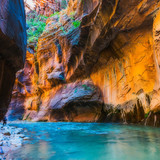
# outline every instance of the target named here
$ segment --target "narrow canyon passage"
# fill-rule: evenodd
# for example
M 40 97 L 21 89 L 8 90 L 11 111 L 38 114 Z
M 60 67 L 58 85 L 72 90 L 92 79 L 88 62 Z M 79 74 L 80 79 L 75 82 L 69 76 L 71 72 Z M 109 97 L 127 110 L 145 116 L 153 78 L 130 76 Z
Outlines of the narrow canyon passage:
M 0 134 L 0 142 L 5 142 L 0 145 L 0 154 L 6 150 L 4 157 L 26 159 L 27 155 L 31 159 L 109 159 L 115 160 L 118 159 L 156 159 L 159 155 L 159 128 L 151 128 L 154 127 L 160 127 L 160 60 L 159 56 L 160 48 L 160 12 L 159 10 L 160 4 L 159 0 L 46 0 L 0 0 L 0 94 L 0 121 L 5 117 L 11 125 L 2 127 Z M 44 152 L 37 154 L 37 149 Z M 24 144 L 24 151 L 20 146 Z M 58 143 L 62 144 L 65 147 L 61 147 Z M 17 131 L 15 127 L 20 127 Z M 15 146 L 19 148 L 15 150 Z M 125 149 L 125 153 L 121 153 Z
M 51 1 L 43 1 L 37 0 L 36 3 L 25 1 L 26 11 L 27 33 L 27 49 L 25 65 L 23 69 L 17 72 L 16 76 L 16 80 L 13 88 L 12 97 L 7 116 L 9 120 L 49 121 L 50 122 L 64 121 L 77 122 L 116 122 L 131 123 L 155 126 L 160 126 L 159 101 L 159 6 L 159 1 L 156 0 L 151 2 L 145 1 L 139 2 L 138 0 L 130 1 L 115 1 L 91 0 L 82 2 L 77 0 Z

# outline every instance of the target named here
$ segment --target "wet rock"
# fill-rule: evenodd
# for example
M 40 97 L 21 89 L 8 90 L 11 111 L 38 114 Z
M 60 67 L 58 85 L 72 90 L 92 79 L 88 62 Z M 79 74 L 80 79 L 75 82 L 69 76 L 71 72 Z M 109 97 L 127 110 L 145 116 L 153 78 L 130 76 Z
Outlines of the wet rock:
M 1 147 L 3 148 L 4 153 L 8 153 L 10 151 L 10 147 L 6 146 Z
M 24 138 L 26 136 L 22 134 L 17 135 L 21 138 Z
M 22 139 L 18 138 L 14 138 L 16 139 L 11 139 L 10 141 L 11 145 L 15 146 L 16 147 L 20 147 L 22 144 Z
M 135 99 L 120 105 L 115 106 L 111 105 L 105 105 L 103 109 L 105 114 L 103 115 L 106 115 L 102 118 L 105 118 L 101 121 L 112 122 L 116 122 L 129 123 L 140 123 L 144 120 L 145 116 L 144 108 L 143 107 L 142 103 L 139 99 Z
M 24 140 L 22 139 L 26 137 L 22 134 L 19 134 L 17 133 L 22 132 L 22 128 L 11 127 L 7 125 L 7 126 L 4 127 L 0 129 L 0 154 L 3 154 L 3 156 L 1 157 L 6 158 L 7 154 L 11 151 L 15 150 L 22 146 L 23 141 Z M 2 127 L 1 123 L 0 126 L 1 127 Z
M 10 136 L 12 134 L 9 132 L 4 132 L 3 134 L 6 136 Z
M 101 121 L 106 122 L 120 122 L 124 124 L 139 124 L 147 126 L 151 126 L 160 127 L 160 112 L 158 111 L 150 111 L 145 112 L 145 104 L 143 104 L 144 101 L 139 100 L 141 99 L 135 99 L 120 105 L 115 106 L 110 104 L 104 105 L 103 112 L 101 119 Z
M 150 111 L 151 112 L 147 113 L 143 122 L 144 126 L 145 125 L 151 126 L 160 127 L 160 112 L 156 112 Z
M 24 137 L 23 140 L 29 140 L 31 138 L 27 137 Z

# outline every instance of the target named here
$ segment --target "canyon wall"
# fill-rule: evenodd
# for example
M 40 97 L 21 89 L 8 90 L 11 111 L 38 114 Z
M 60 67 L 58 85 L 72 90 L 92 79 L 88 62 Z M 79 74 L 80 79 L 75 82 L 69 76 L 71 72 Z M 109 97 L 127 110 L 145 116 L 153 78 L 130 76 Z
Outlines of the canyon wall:
M 99 86 L 103 92 L 104 102 L 105 121 L 119 122 L 132 123 L 140 123 L 148 125 L 160 126 L 159 101 L 159 89 L 160 85 L 159 72 L 159 24 L 160 26 L 159 17 L 159 1 L 143 1 L 135 6 L 136 1 L 134 2 L 132 1 L 134 6 L 127 11 L 127 9 L 124 9 L 125 13 L 127 13 L 123 18 L 118 20 L 118 25 L 121 27 L 122 31 L 117 34 L 107 47 L 101 52 L 100 56 L 91 73 L 91 77 L 95 85 Z
M 17 0 L 18 1 L 6 0 L 0 0 L 0 52 L 0 120 L 2 120 L 4 115 L 6 114 L 11 97 L 12 93 L 12 88 L 14 84 L 15 77 L 15 73 L 24 66 L 23 65 L 23 64 L 25 60 L 26 44 L 26 30 L 25 15 L 23 1 Z
M 42 15 L 49 16 L 52 14 L 56 13 L 54 12 L 58 12 L 62 9 L 65 9 L 67 6 L 69 0 L 36 0 L 35 6 L 36 10 L 37 13 Z
M 20 109 L 21 111 L 21 119 L 36 121 L 78 121 L 89 122 L 98 121 L 134 123 L 139 123 L 149 125 L 160 126 L 159 89 L 160 85 L 159 68 L 159 25 L 160 11 L 159 13 L 160 2 L 157 0 L 148 1 L 148 0 L 107 0 L 69 0 L 67 8 L 48 18 L 46 22 L 46 26 L 44 32 L 39 38 L 37 47 L 37 51 L 34 55 L 28 52 L 24 70 L 18 72 L 13 94 L 10 113 L 14 113 L 15 117 Z M 11 114 L 7 114 L 12 118 Z

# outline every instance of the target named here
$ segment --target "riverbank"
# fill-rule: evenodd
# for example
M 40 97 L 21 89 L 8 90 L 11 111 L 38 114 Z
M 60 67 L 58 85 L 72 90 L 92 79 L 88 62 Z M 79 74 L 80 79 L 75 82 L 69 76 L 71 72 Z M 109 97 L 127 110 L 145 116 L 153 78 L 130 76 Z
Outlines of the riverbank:
M 28 139 L 28 137 L 27 137 L 23 134 L 24 132 L 25 131 L 21 128 L 13 127 L 8 125 L 7 124 L 4 128 L 1 123 L 0 126 L 0 160 L 7 159 L 7 157 L 10 152 L 15 150 L 21 147 L 23 143 L 23 141 Z

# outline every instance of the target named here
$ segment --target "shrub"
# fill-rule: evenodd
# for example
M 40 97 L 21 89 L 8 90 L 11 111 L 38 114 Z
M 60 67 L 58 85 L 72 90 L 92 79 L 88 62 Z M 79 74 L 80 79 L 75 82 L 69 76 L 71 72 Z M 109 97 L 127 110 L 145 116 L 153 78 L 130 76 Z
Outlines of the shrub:
M 72 22 L 72 23 L 75 28 L 79 27 L 81 23 L 81 21 L 77 20 L 75 21 Z
M 91 90 L 91 88 L 85 84 L 83 84 L 82 87 L 86 90 Z
M 37 16 L 35 12 L 32 12 L 27 18 L 27 24 L 29 29 L 27 31 L 28 40 L 26 41 L 29 43 L 35 43 L 37 42 L 39 37 L 45 29 L 46 25 L 46 20 L 48 17 L 43 15 L 39 15 Z
M 56 14 L 59 18 L 60 15 L 58 14 L 61 12 L 54 12 L 54 14 L 51 14 L 50 17 L 54 17 Z
M 147 118 L 148 117 L 150 112 L 149 112 L 145 114 L 145 118 Z

